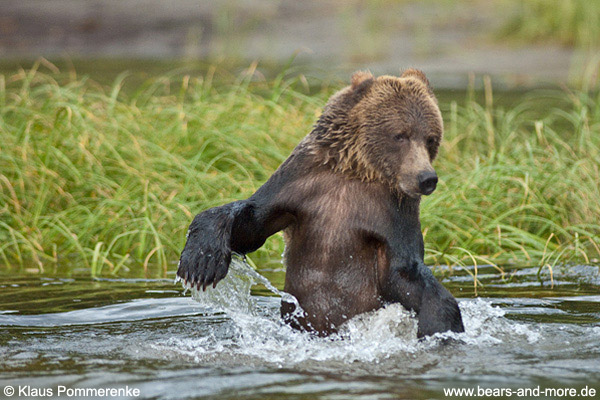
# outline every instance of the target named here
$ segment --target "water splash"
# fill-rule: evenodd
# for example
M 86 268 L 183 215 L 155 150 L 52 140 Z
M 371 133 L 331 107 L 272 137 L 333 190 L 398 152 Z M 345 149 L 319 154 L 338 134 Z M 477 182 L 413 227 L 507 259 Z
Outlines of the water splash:
M 499 345 L 509 338 L 519 336 L 533 344 L 542 334 L 529 326 L 516 323 L 504 317 L 505 312 L 487 300 L 480 299 L 459 301 L 466 331 L 460 334 L 449 332 L 435 335 L 424 340 L 417 340 L 417 322 L 414 315 L 399 304 L 391 304 L 378 310 L 357 316 L 343 325 L 338 333 L 324 338 L 297 331 L 284 324 L 279 317 L 279 306 L 281 299 L 298 304 L 293 296 L 279 290 L 240 258 L 234 258 L 226 278 L 214 289 L 201 290 L 191 289 L 193 298 L 207 308 L 226 315 L 227 335 L 213 333 L 199 338 L 189 338 L 173 337 L 156 345 L 193 357 L 198 363 L 213 360 L 254 360 L 283 365 L 291 365 L 308 361 L 363 362 L 378 363 L 393 356 L 412 354 L 437 347 L 443 339 L 452 338 L 461 343 L 472 346 L 488 346 Z M 275 297 L 257 297 L 250 294 L 251 286 L 261 284 L 274 293 Z
M 205 290 L 188 287 L 191 291 L 192 298 L 202 305 L 212 309 L 216 311 L 228 313 L 235 312 L 256 315 L 257 309 L 256 298 L 250 295 L 251 288 L 258 283 L 252 273 L 254 270 L 245 262 L 234 256 L 230 265 L 227 276 L 213 289 L 211 285 Z
M 276 296 L 285 301 L 296 305 L 296 312 L 300 317 L 302 310 L 297 299 L 291 294 L 281 291 L 272 285 L 268 279 L 258 273 L 255 269 L 250 266 L 242 256 L 234 254 L 231 261 L 227 275 L 215 288 L 209 287 L 205 290 L 200 290 L 185 284 L 178 276 L 175 280 L 176 283 L 180 282 L 185 290 L 184 293 L 190 290 L 193 298 L 202 305 L 214 310 L 227 313 L 227 314 L 243 312 L 252 315 L 257 315 L 260 309 L 257 305 L 256 298 L 251 295 L 251 288 L 256 285 L 261 284 Z

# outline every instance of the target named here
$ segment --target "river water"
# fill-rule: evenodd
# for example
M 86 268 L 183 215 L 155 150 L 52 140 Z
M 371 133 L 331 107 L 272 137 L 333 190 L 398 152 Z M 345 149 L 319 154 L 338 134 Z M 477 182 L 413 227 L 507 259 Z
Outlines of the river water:
M 215 398 L 369 399 L 392 398 L 421 399 L 446 397 L 444 391 L 451 388 L 496 389 L 573 388 L 578 391 L 593 388 L 600 392 L 600 276 L 598 266 L 574 266 L 554 270 L 552 280 L 545 270 L 539 275 L 536 268 L 508 269 L 504 276 L 490 266 L 476 269 L 482 285 L 476 292 L 469 271 L 457 272 L 443 282 L 460 301 L 466 332 L 417 341 L 415 317 L 396 304 L 351 320 L 338 335 L 322 339 L 293 330 L 279 322 L 280 291 L 244 263 L 235 260 L 226 279 L 216 289 L 205 293 L 187 292 L 172 280 L 123 279 L 113 280 L 69 279 L 3 275 L 0 285 L 0 391 L 7 386 L 57 390 L 58 386 L 73 388 L 139 388 L 141 398 L 170 399 Z M 284 271 L 265 273 L 273 281 L 280 282 Z M 545 396 L 524 398 L 570 398 Z

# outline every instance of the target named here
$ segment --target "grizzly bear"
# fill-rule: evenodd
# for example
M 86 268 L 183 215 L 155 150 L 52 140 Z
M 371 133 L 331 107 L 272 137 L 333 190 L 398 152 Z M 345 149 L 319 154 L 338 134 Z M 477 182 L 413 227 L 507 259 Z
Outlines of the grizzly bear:
M 205 289 L 209 285 L 214 286 L 226 276 L 233 252 L 244 254 L 257 250 L 274 233 L 283 230 L 286 243 L 284 258 L 286 266 L 285 290 L 296 298 L 301 308 L 283 300 L 281 310 L 283 319 L 294 327 L 324 335 L 335 332 L 340 325 L 355 315 L 377 309 L 391 302 L 399 302 L 418 316 L 418 337 L 447 331 L 464 332 L 460 310 L 455 299 L 435 278 L 424 262 L 424 246 L 419 217 L 420 197 L 435 191 L 438 178 L 431 164 L 437 154 L 443 131 L 442 117 L 428 80 L 420 70 L 408 69 L 400 77 L 386 76 L 375 77 L 369 73 L 358 72 L 353 75 L 351 85 L 334 94 L 329 100 L 315 126 L 264 185 L 250 198 L 209 209 L 197 215 L 190 226 L 177 273 L 187 286 Z

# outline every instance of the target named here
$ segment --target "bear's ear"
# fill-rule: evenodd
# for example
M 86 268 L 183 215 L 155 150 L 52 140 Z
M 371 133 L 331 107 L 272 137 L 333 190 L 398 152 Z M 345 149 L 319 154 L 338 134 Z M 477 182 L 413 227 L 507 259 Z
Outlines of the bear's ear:
M 372 74 L 370 72 L 364 71 L 356 71 L 352 76 L 351 81 L 352 85 L 352 89 L 356 89 L 360 86 L 365 86 L 367 82 L 372 82 L 374 78 Z
M 423 72 L 419 70 L 411 68 L 409 68 L 402 73 L 401 78 L 405 78 L 410 77 L 418 79 L 420 81 L 425 84 L 429 92 L 432 94 L 432 89 L 431 85 L 429 81 Z

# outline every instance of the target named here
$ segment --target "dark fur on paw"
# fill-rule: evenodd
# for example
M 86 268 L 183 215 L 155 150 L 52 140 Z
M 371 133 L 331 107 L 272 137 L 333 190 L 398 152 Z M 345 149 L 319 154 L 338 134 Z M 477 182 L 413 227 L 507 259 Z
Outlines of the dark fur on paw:
M 226 276 L 231 260 L 230 237 L 233 218 L 226 207 L 217 207 L 206 211 L 196 216 L 190 226 L 186 243 L 180 258 L 177 276 L 183 281 L 185 286 L 205 290 L 208 285 L 215 287 L 218 282 Z
M 435 299 L 426 298 L 419 313 L 418 337 L 430 336 L 439 333 L 450 331 L 458 333 L 464 332 L 464 328 L 461 315 L 460 309 L 456 300 L 448 293 L 444 293 L 441 298 Z

